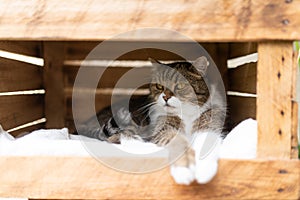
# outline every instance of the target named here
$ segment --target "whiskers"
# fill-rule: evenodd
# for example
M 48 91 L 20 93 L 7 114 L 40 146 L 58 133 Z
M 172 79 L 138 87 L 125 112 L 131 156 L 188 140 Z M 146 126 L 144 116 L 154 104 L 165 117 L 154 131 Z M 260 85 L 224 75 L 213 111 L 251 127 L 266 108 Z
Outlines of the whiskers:
M 141 107 L 135 111 L 137 114 L 143 114 L 148 111 L 150 107 L 156 104 L 156 102 L 153 102 L 149 103 Z
M 138 119 L 140 125 L 141 125 L 145 124 L 144 125 L 148 124 L 147 121 L 149 118 L 147 117 L 150 117 L 150 112 L 152 113 L 150 108 L 152 108 L 150 107 L 156 105 L 156 102 L 151 102 L 149 103 L 148 103 L 142 106 L 137 109 L 132 113 L 135 117 L 136 118 Z

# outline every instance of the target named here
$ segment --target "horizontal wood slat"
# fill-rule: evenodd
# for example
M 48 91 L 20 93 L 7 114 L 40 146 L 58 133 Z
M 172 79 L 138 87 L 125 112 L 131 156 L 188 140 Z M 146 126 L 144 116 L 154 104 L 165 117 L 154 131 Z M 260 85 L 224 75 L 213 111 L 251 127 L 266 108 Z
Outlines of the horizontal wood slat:
M 103 1 L 90 0 L 88 4 L 85 0 L 64 1 L 56 0 L 42 3 L 38 0 L 23 1 L 19 0 L 15 1 L 3 0 L 0 12 L 1 18 L 0 27 L 0 38 L 5 39 L 72 40 L 103 40 L 124 32 L 138 28 L 151 27 L 158 27 L 177 31 L 194 39 L 201 41 L 241 41 L 250 40 L 255 41 L 280 39 L 287 40 L 300 40 L 300 18 L 295 14 L 300 12 L 300 2 L 295 0 L 294 1 L 270 0 L 264 1 L 256 0 L 250 1 L 238 0 L 231 2 L 221 0 L 184 2 L 179 0 L 157 1 L 151 1 L 141 2 L 137 0 L 125 1 L 120 0 L 107 2 Z M 135 40 L 174 40 L 174 35 L 161 33 L 153 34 L 152 33 L 141 35 L 134 35 Z M 129 37 L 122 37 L 119 39 L 129 39 Z M 160 9 L 164 7 L 169 9 Z
M 115 59 L 115 55 L 117 51 L 123 51 L 127 53 L 121 55 L 117 55 L 119 60 L 148 60 L 148 58 L 154 58 L 158 60 L 174 60 L 183 59 L 178 55 L 171 52 L 175 49 L 181 52 L 196 57 L 201 55 L 196 54 L 194 43 L 186 42 L 167 42 L 131 41 L 105 41 L 105 46 L 101 41 L 97 42 L 84 41 L 86 42 L 63 42 L 66 48 L 66 60 L 73 60 L 96 59 Z M 200 43 L 201 46 L 211 55 L 215 54 L 217 50 L 215 43 Z M 92 53 L 87 58 L 87 56 L 96 46 L 98 50 Z M 135 50 L 127 52 L 131 47 Z M 169 51 L 162 50 L 167 48 Z
M 0 58 L 0 92 L 18 91 L 27 90 L 39 89 L 43 88 L 43 68 L 38 66 L 33 65 L 22 62 L 12 60 L 3 58 Z
M 228 73 L 229 89 L 231 91 L 243 92 L 247 93 L 251 93 L 255 94 L 256 92 L 256 82 L 257 70 L 256 63 L 249 63 L 244 65 L 243 65 L 236 68 L 228 69 Z
M 220 160 L 218 174 L 210 183 L 203 185 L 199 185 L 195 183 L 189 186 L 176 185 L 172 179 L 168 168 L 151 173 L 143 174 L 131 174 L 118 172 L 99 163 L 94 158 L 70 157 L 1 157 L 0 162 L 0 170 L 6 172 L 0 174 L 0 196 L 7 197 L 15 196 L 22 197 L 42 199 L 149 199 L 273 199 L 299 199 L 299 186 L 300 162 L 295 160 L 259 161 L 261 160 Z M 75 166 L 81 166 L 79 171 Z
M 0 50 L 2 50 L 14 53 L 30 56 L 37 57 L 42 57 L 41 52 L 41 42 L 35 41 L 0 41 Z
M 124 84 L 119 83 L 118 86 L 120 88 L 128 88 L 137 86 L 134 81 L 136 79 L 145 79 L 145 83 L 150 83 L 146 79 L 151 80 L 151 68 L 149 67 L 136 68 L 126 67 L 110 67 L 105 69 L 97 67 L 85 67 L 86 75 L 87 79 L 94 74 L 99 72 L 105 70 L 103 74 L 99 77 L 99 81 L 98 88 L 112 88 L 116 85 L 119 80 Z M 78 73 L 79 67 L 77 66 L 64 66 L 63 70 L 64 74 L 65 87 L 73 87 L 77 73 Z M 77 81 L 77 86 L 90 88 L 89 81 Z M 126 71 L 128 73 L 126 76 Z
M 5 130 L 6 130 L 25 124 L 44 117 L 44 95 L 19 95 L 17 96 L 0 96 L 0 114 L 1 112 L 0 119 L 0 123 Z
M 229 108 L 228 112 L 230 121 L 229 125 L 230 127 L 228 128 L 232 128 L 234 127 L 243 120 L 250 118 L 256 119 L 256 98 L 252 97 L 229 96 L 228 96 L 228 102 Z
M 134 41 L 136 42 L 116 41 L 112 41 L 110 42 L 106 42 L 104 46 L 101 42 L 89 42 L 85 43 L 81 42 L 69 42 L 65 45 L 67 45 L 67 55 L 66 59 L 71 60 L 86 59 L 86 57 L 93 49 L 93 48 L 97 46 L 97 52 L 89 55 L 88 59 L 114 59 L 116 55 L 115 53 L 117 50 L 126 51 L 128 49 L 136 47 L 134 50 L 122 55 L 117 55 L 119 60 L 146 60 L 150 57 L 161 60 L 180 59 L 180 57 L 170 52 L 152 48 L 149 48 L 149 46 L 156 46 L 161 47 L 172 46 L 176 46 L 176 43 L 170 43 L 146 42 L 142 42 Z M 145 48 L 141 49 L 137 48 L 141 45 L 141 46 Z M 186 49 L 190 46 L 187 42 Z
M 75 104 L 75 112 L 79 112 L 80 110 L 80 115 L 77 116 L 79 116 L 78 121 L 83 122 L 90 118 L 94 113 L 91 113 L 87 110 L 81 108 L 84 108 L 86 106 L 85 97 L 89 93 L 83 93 L 83 96 L 81 97 L 76 98 L 74 101 L 75 101 L 74 106 Z M 105 94 L 96 94 L 95 97 L 95 111 L 97 112 L 106 107 L 111 105 L 111 95 Z M 72 99 L 69 94 L 66 93 L 67 98 L 66 99 L 66 119 L 69 120 L 73 119 Z M 114 100 L 118 101 L 123 99 L 125 98 L 129 98 L 129 96 L 123 95 L 118 95 L 114 97 Z M 76 109 L 77 107 L 77 111 Z

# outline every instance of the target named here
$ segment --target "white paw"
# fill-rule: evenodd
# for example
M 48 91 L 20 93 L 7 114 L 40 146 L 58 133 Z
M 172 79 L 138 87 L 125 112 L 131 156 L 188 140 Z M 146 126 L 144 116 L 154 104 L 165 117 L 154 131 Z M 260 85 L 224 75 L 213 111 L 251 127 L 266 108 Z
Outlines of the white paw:
M 195 177 L 196 181 L 200 184 L 205 184 L 211 181 L 216 174 L 218 169 L 218 165 L 216 161 L 208 162 L 201 162 L 201 161 L 197 163 L 195 173 Z
M 173 178 L 177 184 L 189 185 L 190 183 L 194 181 L 194 167 L 186 168 L 188 167 L 175 166 L 171 166 L 171 174 Z

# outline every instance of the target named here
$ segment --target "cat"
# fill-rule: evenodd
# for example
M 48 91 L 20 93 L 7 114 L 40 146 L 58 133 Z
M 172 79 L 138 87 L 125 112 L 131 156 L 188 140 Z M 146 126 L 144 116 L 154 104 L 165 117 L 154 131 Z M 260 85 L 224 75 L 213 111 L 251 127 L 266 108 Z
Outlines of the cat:
M 87 122 L 78 132 L 82 135 L 95 138 L 113 143 L 119 143 L 125 138 L 130 138 L 153 143 L 159 146 L 167 146 L 170 152 L 169 159 L 172 161 L 176 160 L 171 167 L 171 173 L 176 183 L 188 185 L 195 180 L 199 183 L 207 183 L 213 178 L 217 171 L 218 154 L 219 148 L 222 141 L 224 129 L 224 121 L 226 113 L 226 109 L 220 93 L 214 84 L 207 84 L 208 80 L 207 71 L 209 64 L 208 60 L 205 56 L 201 56 L 193 62 L 175 62 L 168 64 L 164 64 L 152 59 L 151 60 L 153 67 L 150 86 L 150 94 L 147 98 L 133 99 L 130 102 L 129 110 L 121 103 L 115 106 L 116 114 L 112 114 L 111 107 L 108 107 L 96 114 L 101 128 L 95 128 L 94 122 Z M 208 141 L 209 144 L 204 144 Z

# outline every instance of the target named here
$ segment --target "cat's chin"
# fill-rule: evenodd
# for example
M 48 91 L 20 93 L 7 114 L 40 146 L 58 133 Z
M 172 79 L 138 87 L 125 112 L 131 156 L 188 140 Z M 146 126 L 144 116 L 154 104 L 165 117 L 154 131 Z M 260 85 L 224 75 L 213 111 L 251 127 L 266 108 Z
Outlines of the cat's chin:
M 163 106 L 165 112 L 170 115 L 178 115 L 178 108 L 177 108 L 173 106 L 165 106 L 167 105 Z

